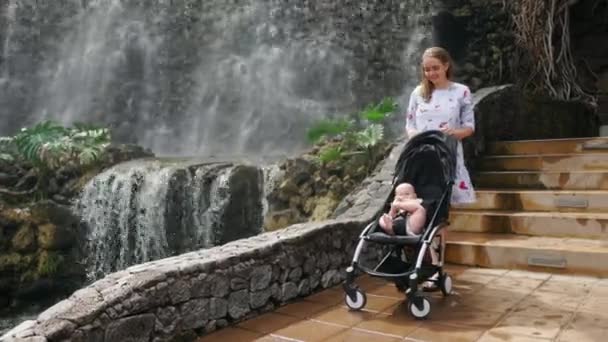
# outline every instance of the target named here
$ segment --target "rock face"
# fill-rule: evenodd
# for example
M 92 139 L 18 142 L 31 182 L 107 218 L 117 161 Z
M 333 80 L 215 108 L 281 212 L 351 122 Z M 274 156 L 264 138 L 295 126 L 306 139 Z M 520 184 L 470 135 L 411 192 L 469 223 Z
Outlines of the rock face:
M 374 147 L 373 157 L 368 157 L 363 154 L 356 154 L 326 163 L 321 163 L 318 158 L 319 149 L 315 148 L 309 153 L 287 160 L 278 167 L 283 171 L 280 178 L 268 192 L 268 210 L 265 217 L 264 225 L 266 232 L 286 227 L 292 224 L 308 221 L 321 221 L 331 217 L 342 199 L 356 188 L 368 175 L 370 169 L 384 159 L 392 146 L 383 142 Z
M 74 216 L 69 208 L 50 201 L 46 201 L 18 208 L 0 206 L 0 303 L 3 311 L 32 301 L 47 302 L 53 298 L 67 295 L 82 285 L 84 278 L 84 270 L 78 262 L 77 243 L 78 237 L 76 236 L 78 219 Z
M 137 264 L 179 254 L 198 249 L 211 247 L 258 234 L 262 226 L 263 174 L 258 167 L 228 163 L 201 163 L 170 160 L 141 160 L 121 164 L 109 169 L 92 179 L 85 187 L 78 201 L 77 210 L 82 218 L 82 227 L 85 237 L 86 263 L 93 278 Z

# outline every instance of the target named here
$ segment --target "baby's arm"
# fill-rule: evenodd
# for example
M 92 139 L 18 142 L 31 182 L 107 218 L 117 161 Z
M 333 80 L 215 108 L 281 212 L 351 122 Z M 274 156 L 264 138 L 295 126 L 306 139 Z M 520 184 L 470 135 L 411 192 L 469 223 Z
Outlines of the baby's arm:
M 421 204 L 422 203 L 422 199 L 412 199 L 408 200 L 400 200 L 402 201 L 397 200 L 392 203 L 391 209 L 392 211 L 394 207 L 396 211 L 400 210 L 405 211 L 412 213 L 417 210 L 422 209 L 424 209 Z

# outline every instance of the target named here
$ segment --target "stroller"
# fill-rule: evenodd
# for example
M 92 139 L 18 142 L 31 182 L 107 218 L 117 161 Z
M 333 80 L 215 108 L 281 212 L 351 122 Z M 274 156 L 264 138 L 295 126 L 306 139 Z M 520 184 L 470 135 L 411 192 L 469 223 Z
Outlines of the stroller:
M 407 143 L 400 156 L 396 165 L 391 192 L 383 208 L 361 233 L 351 264 L 346 271 L 346 279 L 343 285 L 346 305 L 353 310 L 361 310 L 366 304 L 366 295 L 354 282 L 357 270 L 373 276 L 392 280 L 400 291 L 405 292 L 408 302 L 408 312 L 417 319 L 425 319 L 432 309 L 429 300 L 422 295 L 418 287 L 422 282 L 431 281 L 438 286 L 446 297 L 452 290 L 452 279 L 443 269 L 445 242 L 438 233 L 448 226 L 449 204 L 456 166 L 456 140 L 438 131 L 427 131 L 416 136 Z M 388 211 L 393 200 L 395 187 L 402 182 L 408 182 L 414 186 L 419 197 L 423 199 L 422 205 L 426 210 L 427 217 L 423 232 L 419 235 L 387 235 L 379 226 L 378 219 L 384 213 Z M 378 265 L 372 269 L 361 264 L 359 259 L 366 246 L 373 243 L 381 244 L 385 254 Z M 427 253 L 431 248 L 437 257 L 436 265 L 429 262 Z M 434 274 L 438 274 L 437 279 L 430 279 Z

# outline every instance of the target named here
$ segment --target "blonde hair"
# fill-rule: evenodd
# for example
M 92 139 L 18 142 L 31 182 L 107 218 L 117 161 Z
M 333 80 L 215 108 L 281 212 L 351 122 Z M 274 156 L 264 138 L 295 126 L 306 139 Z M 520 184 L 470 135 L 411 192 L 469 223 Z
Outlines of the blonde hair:
M 425 50 L 422 56 L 422 60 L 426 57 L 430 57 L 438 59 L 442 64 L 448 64 L 448 68 L 446 72 L 446 76 L 448 80 L 451 80 L 453 73 L 453 61 L 447 50 L 440 47 L 432 47 Z M 433 91 L 435 87 L 432 82 L 427 79 L 424 74 L 424 68 L 421 61 L 421 75 L 420 94 L 423 99 L 426 102 L 430 101 Z

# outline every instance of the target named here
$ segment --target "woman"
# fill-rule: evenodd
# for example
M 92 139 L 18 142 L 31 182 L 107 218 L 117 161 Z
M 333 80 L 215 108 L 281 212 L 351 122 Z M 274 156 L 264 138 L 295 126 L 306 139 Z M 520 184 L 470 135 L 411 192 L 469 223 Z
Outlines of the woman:
M 463 149 L 461 140 L 473 134 L 475 127 L 475 120 L 472 105 L 472 99 L 470 89 L 465 85 L 451 81 L 452 75 L 453 63 L 449 54 L 445 49 L 438 47 L 431 47 L 422 54 L 422 82 L 411 94 L 408 107 L 406 121 L 406 131 L 410 138 L 418 133 L 430 130 L 439 130 L 458 139 L 456 178 L 451 199 L 452 204 L 472 203 L 476 200 L 474 191 L 469 174 L 465 166 L 463 155 Z
M 475 124 L 471 93 L 468 86 L 451 81 L 453 73 L 453 62 L 449 54 L 445 49 L 438 47 L 431 47 L 422 54 L 422 83 L 411 93 L 406 118 L 406 131 L 410 138 L 418 133 L 430 130 L 439 130 L 458 139 L 456 170 L 456 178 L 451 197 L 451 204 L 473 203 L 476 199 L 468 171 L 465 166 L 461 139 L 471 136 L 474 132 Z M 423 284 L 423 291 L 433 291 L 437 289 L 438 273 Z M 437 247 L 435 244 L 431 250 L 431 255 L 434 265 L 438 260 L 436 252 Z M 440 234 L 442 245 L 446 240 L 446 231 L 442 230 Z

